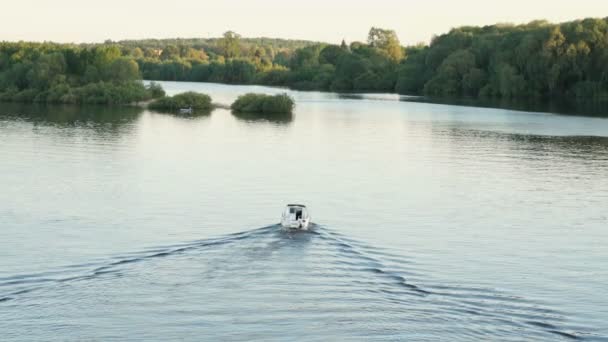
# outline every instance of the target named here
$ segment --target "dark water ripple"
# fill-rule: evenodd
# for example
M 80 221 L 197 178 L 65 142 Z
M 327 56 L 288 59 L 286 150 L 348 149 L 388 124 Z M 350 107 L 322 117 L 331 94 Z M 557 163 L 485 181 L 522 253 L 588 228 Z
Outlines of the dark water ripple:
M 323 226 L 316 226 L 312 232 L 284 232 L 276 225 L 221 237 L 147 249 L 114 257 L 108 261 L 70 266 L 47 272 L 0 278 L 0 327 L 6 339 L 50 340 L 98 339 L 105 340 L 156 340 L 201 338 L 240 340 L 283 340 L 287 337 L 309 340 L 355 339 L 362 340 L 434 340 L 449 336 L 453 340 L 520 340 L 524 338 L 538 340 L 577 339 L 600 339 L 586 332 L 585 327 L 571 326 L 566 313 L 526 298 L 477 287 L 444 285 L 430 279 L 413 259 L 394 255 L 386 251 L 349 238 Z M 43 316 L 47 327 L 38 324 Z M 52 328 L 54 336 L 45 335 Z

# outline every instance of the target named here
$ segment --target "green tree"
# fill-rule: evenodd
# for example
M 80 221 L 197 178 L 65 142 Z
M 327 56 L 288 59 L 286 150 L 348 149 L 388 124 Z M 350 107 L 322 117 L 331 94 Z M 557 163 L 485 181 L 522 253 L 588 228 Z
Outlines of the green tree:
M 174 45 L 169 45 L 162 49 L 162 51 L 160 57 L 163 60 L 171 60 L 180 57 L 180 52 L 178 47 Z
M 90 52 L 91 54 L 92 63 L 99 69 L 103 69 L 109 66 L 114 60 L 118 59 L 121 55 L 121 51 L 119 47 L 115 45 L 102 45 L 93 48 Z
M 526 85 L 523 76 L 518 73 L 515 67 L 505 63 L 499 66 L 497 72 L 498 81 L 499 87 L 499 91 L 501 96 L 507 98 L 518 97 L 524 95 Z
M 228 31 L 223 34 L 223 38 L 219 40 L 219 45 L 223 55 L 226 59 L 238 57 L 240 55 L 241 51 L 240 41 L 241 37 L 240 35 L 232 31 Z
M 337 65 L 340 59 L 349 52 L 340 47 L 335 45 L 328 45 L 321 50 L 319 55 L 319 59 L 320 63 L 325 64 Z
M 63 54 L 58 52 L 42 55 L 34 65 L 27 75 L 30 87 L 41 89 L 45 89 L 56 83 L 64 82 L 66 78 L 65 73 L 67 68 L 65 58 Z
M 368 44 L 373 47 L 383 50 L 395 61 L 400 61 L 404 56 L 403 51 L 396 33 L 392 30 L 387 30 L 379 28 L 373 27 L 369 30 L 368 39 Z
M 424 46 L 415 47 L 409 48 L 407 60 L 400 64 L 398 68 L 398 78 L 397 78 L 395 91 L 401 94 L 419 94 L 424 88 L 425 83 L 429 80 L 431 72 L 428 69 L 425 63 L 428 51 L 428 47 Z
M 319 56 L 321 51 L 323 47 L 322 45 L 316 45 L 296 50 L 292 58 L 291 57 L 290 65 L 292 69 L 297 69 L 308 68 L 316 66 L 319 64 Z
M 142 49 L 138 47 L 135 47 L 131 52 L 131 56 L 136 59 L 142 58 L 144 57 L 144 53 Z
M 347 45 L 345 40 L 343 39 L 341 42 L 341 46 L 340 44 L 341 49 L 345 50 L 349 50 L 349 46 Z
M 125 57 L 117 59 L 108 67 L 107 72 L 106 79 L 117 82 L 127 82 L 137 80 L 141 78 L 138 65 L 133 59 Z
M 256 69 L 254 64 L 246 60 L 233 59 L 229 61 L 225 64 L 224 73 L 224 82 L 238 84 L 249 84 L 254 80 L 255 74 Z

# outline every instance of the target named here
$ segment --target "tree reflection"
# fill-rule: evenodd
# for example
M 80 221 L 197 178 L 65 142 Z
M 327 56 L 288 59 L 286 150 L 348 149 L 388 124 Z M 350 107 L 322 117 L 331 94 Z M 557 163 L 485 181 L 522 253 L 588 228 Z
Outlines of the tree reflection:
M 106 106 L 88 105 L 84 106 L 72 105 L 51 105 L 29 104 L 2 103 L 0 106 L 0 120 L 11 121 L 23 121 L 32 123 L 35 127 L 44 126 L 62 128 L 73 128 L 88 129 L 100 134 L 107 133 L 119 133 L 127 126 L 135 122 L 143 111 L 143 108 L 132 106 Z
M 266 122 L 275 124 L 284 125 L 291 123 L 293 120 L 293 113 L 256 113 L 238 112 L 232 111 L 232 115 L 239 120 L 252 123 L 261 123 Z

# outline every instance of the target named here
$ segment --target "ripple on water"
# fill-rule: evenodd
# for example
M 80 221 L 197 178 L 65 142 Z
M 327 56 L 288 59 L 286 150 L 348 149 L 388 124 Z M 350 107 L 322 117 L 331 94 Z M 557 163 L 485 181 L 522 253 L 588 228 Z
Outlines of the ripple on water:
M 0 315 L 12 323 L 8 329 L 14 332 L 32 325 L 41 314 L 51 318 L 49 323 L 78 329 L 59 329 L 54 336 L 55 340 L 98 338 L 106 335 L 118 339 L 159 339 L 185 338 L 184 330 L 211 338 L 280 340 L 286 336 L 308 336 L 312 340 L 324 340 L 340 338 L 398 340 L 409 338 L 428 340 L 449 336 L 453 340 L 487 339 L 500 340 L 518 340 L 522 337 L 549 340 L 558 338 L 574 339 L 584 336 L 580 328 L 569 326 L 566 314 L 541 305 L 531 300 L 477 287 L 430 284 L 420 268 L 416 280 L 408 279 L 409 268 L 418 268 L 413 259 L 394 255 L 319 226 L 311 232 L 284 232 L 275 225 L 216 238 L 154 248 L 119 256 L 108 262 L 89 263 L 56 271 L 0 278 L 0 303 L 5 306 Z M 31 329 L 33 339 L 42 339 L 44 329 Z

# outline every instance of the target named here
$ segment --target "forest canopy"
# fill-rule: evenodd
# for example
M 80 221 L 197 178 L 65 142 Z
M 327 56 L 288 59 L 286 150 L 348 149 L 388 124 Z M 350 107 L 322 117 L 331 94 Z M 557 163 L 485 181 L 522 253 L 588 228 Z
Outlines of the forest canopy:
M 113 45 L 103 45 L 88 47 L 47 43 L 0 43 L 0 101 L 56 103 L 126 104 L 164 95 L 163 91 L 156 85 L 145 87 L 142 82 L 138 63 L 132 58 L 123 55 L 120 47 Z
M 435 96 L 463 96 L 467 97 L 548 99 L 555 98 L 608 98 L 608 18 L 580 20 L 558 24 L 536 21 L 522 25 L 501 24 L 481 27 L 461 27 L 436 37 L 429 44 L 403 47 L 394 31 L 375 27 L 370 29 L 366 42 L 343 42 L 337 45 L 306 41 L 259 38 L 244 38 L 230 30 L 219 39 L 184 39 L 109 41 L 102 44 L 74 45 L 43 43 L 0 43 L 0 100 L 78 103 L 127 103 L 161 96 L 156 89 L 145 89 L 140 79 L 157 80 L 211 82 L 234 84 L 257 84 L 288 87 L 296 89 L 344 92 L 394 92 L 402 94 L 423 94 Z
M 596 98 L 608 96 L 608 18 L 602 19 L 588 19 L 560 24 L 551 24 L 545 21 L 535 21 L 525 25 L 497 25 L 481 27 L 461 27 L 435 38 L 429 46 L 408 49 L 409 58 L 400 65 L 396 89 L 400 93 L 423 93 L 432 95 L 500 97 L 505 98 L 553 98 L 565 96 L 575 98 Z
M 229 32 L 204 49 L 192 45 L 166 46 L 176 53 L 139 58 L 138 63 L 145 79 L 194 81 L 281 86 L 306 90 L 323 90 L 343 92 L 394 92 L 404 94 L 423 94 L 437 96 L 456 96 L 510 98 L 602 98 L 608 95 L 608 19 L 586 19 L 559 24 L 537 21 L 522 25 L 499 24 L 481 27 L 461 27 L 434 38 L 430 44 L 402 47 L 394 31 L 373 27 L 369 32 L 367 42 L 354 42 L 337 45 L 309 42 L 301 42 L 290 45 L 265 45 L 263 40 L 253 42 L 242 38 L 234 32 Z

